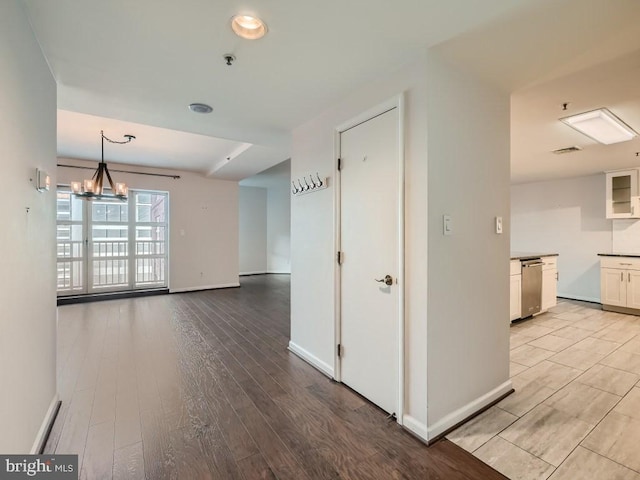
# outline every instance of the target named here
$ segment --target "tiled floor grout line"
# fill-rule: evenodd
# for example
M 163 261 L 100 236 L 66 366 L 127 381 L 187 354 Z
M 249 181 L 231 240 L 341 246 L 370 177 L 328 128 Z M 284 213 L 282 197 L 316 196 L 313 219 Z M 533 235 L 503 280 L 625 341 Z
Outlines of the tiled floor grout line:
M 503 428 L 497 433 L 492 437 L 490 438 L 485 442 L 484 442 L 476 448 L 471 452 L 473 454 L 489 442 L 489 441 L 497 436 L 516 422 L 521 418 L 516 415 L 513 415 L 517 417 L 517 418 Z M 510 414 L 510 412 L 505 411 L 507 410 L 499 409 L 505 412 Z M 501 408 L 499 407 L 495 406 L 497 407 L 495 408 Z
M 626 395 L 619 398 L 621 399 L 617 401 L 602 417 L 584 436 L 578 443 L 567 455 L 557 468 L 560 468 L 564 463 L 578 447 L 581 447 L 584 441 L 602 422 L 613 409 L 625 398 Z M 601 456 L 608 459 L 606 456 L 600 455 Z M 578 377 L 571 382 L 576 381 Z M 595 386 L 591 388 L 596 388 Z M 611 393 L 610 391 L 606 393 Z M 566 386 L 561 388 L 567 387 Z M 603 391 L 605 390 L 600 390 Z
M 578 443 L 567 455 L 564 459 L 547 478 L 550 478 L 565 462 L 578 447 L 587 448 L 582 446 L 582 444 L 587 437 L 602 423 L 609 413 L 611 413 L 633 389 L 640 381 L 640 377 L 629 390 L 623 395 L 620 398 L 601 418 L 584 436 Z M 548 397 L 540 402 L 518 419 L 525 417 L 524 416 L 556 394 L 567 387 L 574 382 L 578 381 L 579 378 L 586 374 L 593 366 L 585 370 L 577 377 L 573 379 L 561 387 Z M 553 354 L 558 354 L 579 343 L 588 338 L 594 338 L 599 340 L 603 339 L 592 336 L 603 331 L 610 327 L 614 323 L 612 323 L 598 330 L 592 332 L 592 334 L 570 345 Z M 626 344 L 634 340 L 637 336 L 637 335 L 623 343 L 621 343 L 612 351 L 605 355 L 602 360 L 594 364 L 610 368 L 616 368 L 614 367 L 610 367 L 601 363 L 600 362 L 619 350 Z M 608 457 L 601 455 L 596 452 L 592 452 L 600 456 L 620 465 L 627 469 L 634 470 L 627 466 L 614 461 Z M 563 365 L 556 361 L 551 360 L 548 358 L 528 368 L 532 368 L 546 360 L 559 365 Z M 591 385 L 587 386 L 594 388 L 607 393 L 612 393 Z M 560 329 L 556 329 L 551 332 L 542 336 L 553 335 L 553 333 Z M 526 451 L 530 454 L 543 461 L 544 460 L 531 452 Z M 496 436 L 497 436 L 508 427 L 504 427 Z M 624 370 L 616 369 L 622 372 L 631 373 Z M 539 337 L 532 340 L 533 342 L 543 337 Z M 575 368 L 568 365 L 564 365 L 570 368 Z M 516 445 L 514 444 L 514 446 L 524 450 Z M 523 345 L 529 345 L 529 342 L 528 342 Z M 500 437 L 504 440 L 509 441 L 502 437 Z M 593 317 L 591 315 L 585 318 Z M 560 318 L 554 316 L 551 318 Z M 576 323 L 578 322 L 572 322 L 572 325 Z M 534 347 L 538 349 L 543 347 Z M 618 342 L 610 342 L 613 343 L 620 343 Z M 579 326 L 574 328 L 580 328 Z M 511 426 L 514 422 L 508 426 Z
M 616 461 L 591 449 L 587 447 L 580 444 L 578 446 L 593 453 L 614 463 L 622 467 L 640 474 L 640 470 L 637 470 Z
M 511 415 L 515 418 L 505 426 L 498 424 L 500 431 L 493 430 L 493 435 L 472 450 L 474 455 L 490 442 L 497 437 L 529 455 L 554 468 L 545 478 L 549 478 L 571 458 L 580 447 L 624 468 L 640 473 L 639 471 L 583 446 L 584 442 L 635 389 L 640 386 L 640 374 L 634 360 L 628 369 L 618 368 L 602 363 L 616 353 L 623 352 L 632 355 L 640 355 L 632 348 L 624 349 L 625 345 L 640 341 L 640 333 L 639 322 L 631 316 L 626 315 L 603 313 L 592 305 L 586 306 L 579 304 L 566 308 L 562 302 L 562 311 L 550 312 L 547 318 L 528 319 L 512 328 L 511 337 L 526 341 L 510 349 L 510 364 L 524 368 L 510 379 L 520 377 L 524 385 L 529 385 L 535 382 L 542 386 L 531 385 L 536 393 L 536 403 L 520 416 L 496 405 L 495 408 Z M 553 397 L 574 385 L 580 388 L 585 387 L 608 395 L 604 397 L 594 393 L 599 398 L 607 398 L 606 402 L 597 411 L 596 422 L 592 424 L 582 419 L 588 428 L 571 449 L 572 443 L 567 445 L 570 449 L 557 467 L 537 455 L 501 436 L 502 433 Z M 540 375 L 545 375 L 545 369 L 554 367 L 541 367 L 543 371 L 534 371 L 528 379 L 526 373 L 542 364 L 546 362 L 579 372 L 575 377 L 555 388 L 540 380 Z M 545 355 L 544 350 L 551 355 L 531 365 L 526 365 L 511 359 L 512 354 L 521 348 L 526 353 L 524 346 L 531 348 L 530 352 Z M 563 345 L 563 340 L 549 339 L 545 346 L 531 345 L 541 339 L 550 335 L 573 343 L 571 343 L 556 351 L 545 347 Z M 550 358 L 568 350 L 572 348 L 577 357 L 568 357 L 561 358 L 574 365 L 566 365 Z M 545 387 L 554 391 L 538 401 L 538 397 Z M 556 332 L 566 328 L 574 328 L 565 332 L 575 338 L 556 335 Z M 580 352 L 594 353 L 598 361 L 589 366 L 591 358 Z M 614 375 L 615 383 L 607 384 L 607 370 L 603 369 L 609 369 L 609 375 Z M 618 356 L 611 362 L 620 364 L 621 360 Z M 564 412 L 573 418 L 580 419 L 569 411 Z M 521 403 L 519 408 L 515 403 L 515 411 L 528 403 Z M 571 320 L 556 316 L 566 314 Z M 587 336 L 576 339 L 575 335 L 579 337 L 589 332 Z M 612 371 L 619 372 L 624 375 L 619 376 Z M 555 326 L 551 326 L 553 320 L 557 321 Z M 579 326 L 581 321 L 585 321 L 584 326 Z M 612 399 L 614 404 L 607 405 Z M 625 341 L 619 341 L 630 335 Z M 625 322 L 631 317 L 630 323 Z M 591 377 L 586 376 L 591 371 Z M 595 384 L 585 383 L 589 381 Z M 612 350 L 606 351 L 613 346 Z
M 498 434 L 491 438 L 494 438 L 500 436 L 501 439 L 510 444 L 516 448 L 525 452 L 540 460 L 546 464 L 550 465 L 553 469 L 552 473 L 546 478 L 550 478 L 560 466 L 557 467 L 548 462 L 537 455 L 524 449 Z

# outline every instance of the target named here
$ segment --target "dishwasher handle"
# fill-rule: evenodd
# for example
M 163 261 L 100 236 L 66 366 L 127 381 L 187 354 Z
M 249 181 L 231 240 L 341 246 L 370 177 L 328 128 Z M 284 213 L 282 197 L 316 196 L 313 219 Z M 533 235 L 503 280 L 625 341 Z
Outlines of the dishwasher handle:
M 544 263 L 542 262 L 537 262 L 533 263 L 522 263 L 522 268 L 529 267 L 536 267 L 544 265 Z

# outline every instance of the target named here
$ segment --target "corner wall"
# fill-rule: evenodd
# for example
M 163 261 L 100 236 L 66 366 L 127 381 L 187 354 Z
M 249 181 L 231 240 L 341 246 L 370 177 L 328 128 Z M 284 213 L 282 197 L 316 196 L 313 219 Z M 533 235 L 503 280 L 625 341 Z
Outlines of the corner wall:
M 113 175 L 120 181 L 124 181 L 131 189 L 169 191 L 169 247 L 170 251 L 169 286 L 172 292 L 239 286 L 238 186 L 237 182 L 213 179 L 189 172 L 146 168 L 118 164 L 117 169 L 176 175 L 181 175 L 180 179 L 121 173 Z M 91 171 L 72 168 L 58 167 L 58 184 L 68 185 L 70 181 L 86 178 L 91 175 Z M 98 163 L 72 159 L 60 158 L 58 163 L 96 167 Z M 116 170 L 115 164 L 110 164 Z
M 288 182 L 285 188 L 268 188 L 267 193 L 267 239 L 266 243 L 267 257 L 267 273 L 291 273 L 291 249 L 290 245 L 291 227 L 291 193 Z
M 640 253 L 640 237 L 637 233 L 640 222 L 632 220 L 609 220 L 605 218 L 605 174 L 600 174 L 550 181 L 515 185 L 511 186 L 512 212 L 512 237 L 511 246 L 513 251 L 545 251 L 558 254 L 558 296 L 600 303 L 600 270 L 598 253 L 607 253 L 613 251 L 624 251 L 628 253 Z
M 33 34 L 21 2 L 6 0 L 0 3 L 0 119 L 0 156 L 2 160 L 3 200 L 0 204 L 0 216 L 3 232 L 0 236 L 0 272 L 0 303 L 2 307 L 0 320 L 0 452 L 7 454 L 28 454 L 33 447 L 52 402 L 56 399 L 56 336 L 55 191 L 40 193 L 36 191 L 33 181 L 36 167 L 48 171 L 55 186 L 56 138 L 56 84 Z
M 405 289 L 405 405 L 404 426 L 425 439 L 430 440 L 510 390 L 509 365 L 509 95 L 483 83 L 441 61 L 432 51 L 424 59 L 376 82 L 369 83 L 331 109 L 293 131 L 292 179 L 316 171 L 331 177 L 329 189 L 292 199 L 292 303 L 291 348 L 329 375 L 334 375 L 335 313 L 335 172 L 334 128 L 403 91 L 405 95 Z M 453 216 L 454 234 L 445 238 L 442 234 L 442 214 Z M 494 230 L 495 215 L 505 219 L 505 233 L 497 235 Z
M 239 191 L 239 245 L 240 275 L 255 274 L 262 274 L 267 272 L 267 201 L 267 189 L 256 187 L 248 187 L 240 186 Z
M 334 138 L 336 127 L 403 92 L 405 96 L 405 154 L 406 274 L 405 278 L 406 296 L 406 387 L 405 426 L 426 439 L 427 406 L 426 395 L 426 304 L 426 250 L 427 189 L 426 170 L 426 85 L 424 62 L 416 62 L 380 80 L 365 85 L 322 114 L 293 131 L 291 178 L 296 178 L 318 172 L 321 177 L 329 177 L 329 188 L 305 195 L 291 197 L 291 348 L 329 375 L 334 375 L 335 315 L 336 304 L 335 253 L 335 172 L 336 164 Z
M 427 374 L 429 439 L 438 435 L 510 390 L 509 368 L 509 264 L 510 96 L 449 64 L 434 54 L 428 57 L 427 73 L 428 99 L 428 275 Z M 452 235 L 443 235 L 443 214 L 452 217 Z M 502 216 L 504 223 L 504 234 L 495 233 L 495 216 Z

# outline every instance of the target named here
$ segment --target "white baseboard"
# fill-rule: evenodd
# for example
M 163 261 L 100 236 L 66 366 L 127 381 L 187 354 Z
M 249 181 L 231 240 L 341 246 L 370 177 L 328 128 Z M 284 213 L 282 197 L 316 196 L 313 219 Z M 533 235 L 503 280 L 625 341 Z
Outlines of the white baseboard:
M 206 285 L 191 287 L 182 288 L 174 289 L 170 289 L 170 293 L 180 293 L 196 291 L 215 289 L 235 287 L 240 287 L 239 281 L 234 283 L 223 284 L 211 285 Z
M 334 377 L 334 369 L 328 364 L 324 362 L 306 350 L 301 347 L 290 341 L 287 349 L 317 369 L 322 373 L 333 379 Z
M 416 419 L 410 415 L 405 414 L 403 417 L 403 427 L 411 432 L 418 437 L 424 440 L 425 442 L 428 441 L 428 430 L 426 424 Z
M 240 272 L 239 275 L 240 276 L 256 275 L 260 275 L 268 273 L 267 271 L 251 271 L 247 272 Z
M 510 379 L 484 395 L 476 399 L 444 417 L 429 427 L 428 426 L 427 438 L 429 441 L 466 419 L 507 393 L 513 389 L 512 384 Z
M 601 300 L 600 298 L 578 295 L 568 294 L 564 294 L 559 292 L 557 296 L 564 299 L 575 300 L 584 301 L 601 304 Z
M 291 273 L 291 272 L 287 270 L 288 271 L 282 270 L 269 270 L 265 273 L 270 274 L 286 274 L 290 275 Z
M 46 435 L 49 428 L 50 424 L 54 421 L 53 416 L 55 414 L 57 406 L 59 399 L 58 393 L 56 393 L 53 398 L 47 411 L 40 427 L 37 434 L 33 445 L 31 449 L 30 454 L 38 454 L 40 449 L 43 445 L 45 435 Z

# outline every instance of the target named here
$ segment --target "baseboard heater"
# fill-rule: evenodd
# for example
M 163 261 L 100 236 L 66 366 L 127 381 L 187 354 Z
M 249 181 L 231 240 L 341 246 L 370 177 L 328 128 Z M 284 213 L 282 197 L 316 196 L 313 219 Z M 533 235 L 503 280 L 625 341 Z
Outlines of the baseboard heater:
M 45 433 L 42 437 L 41 441 L 36 450 L 38 455 L 42 455 L 49 439 L 52 430 L 60 410 L 62 401 L 58 400 L 55 405 L 53 413 L 50 418 L 46 428 Z
M 120 299 L 169 294 L 169 288 L 161 288 L 159 289 L 137 290 L 133 291 L 86 294 L 67 296 L 61 296 L 57 297 L 57 306 L 108 300 Z

